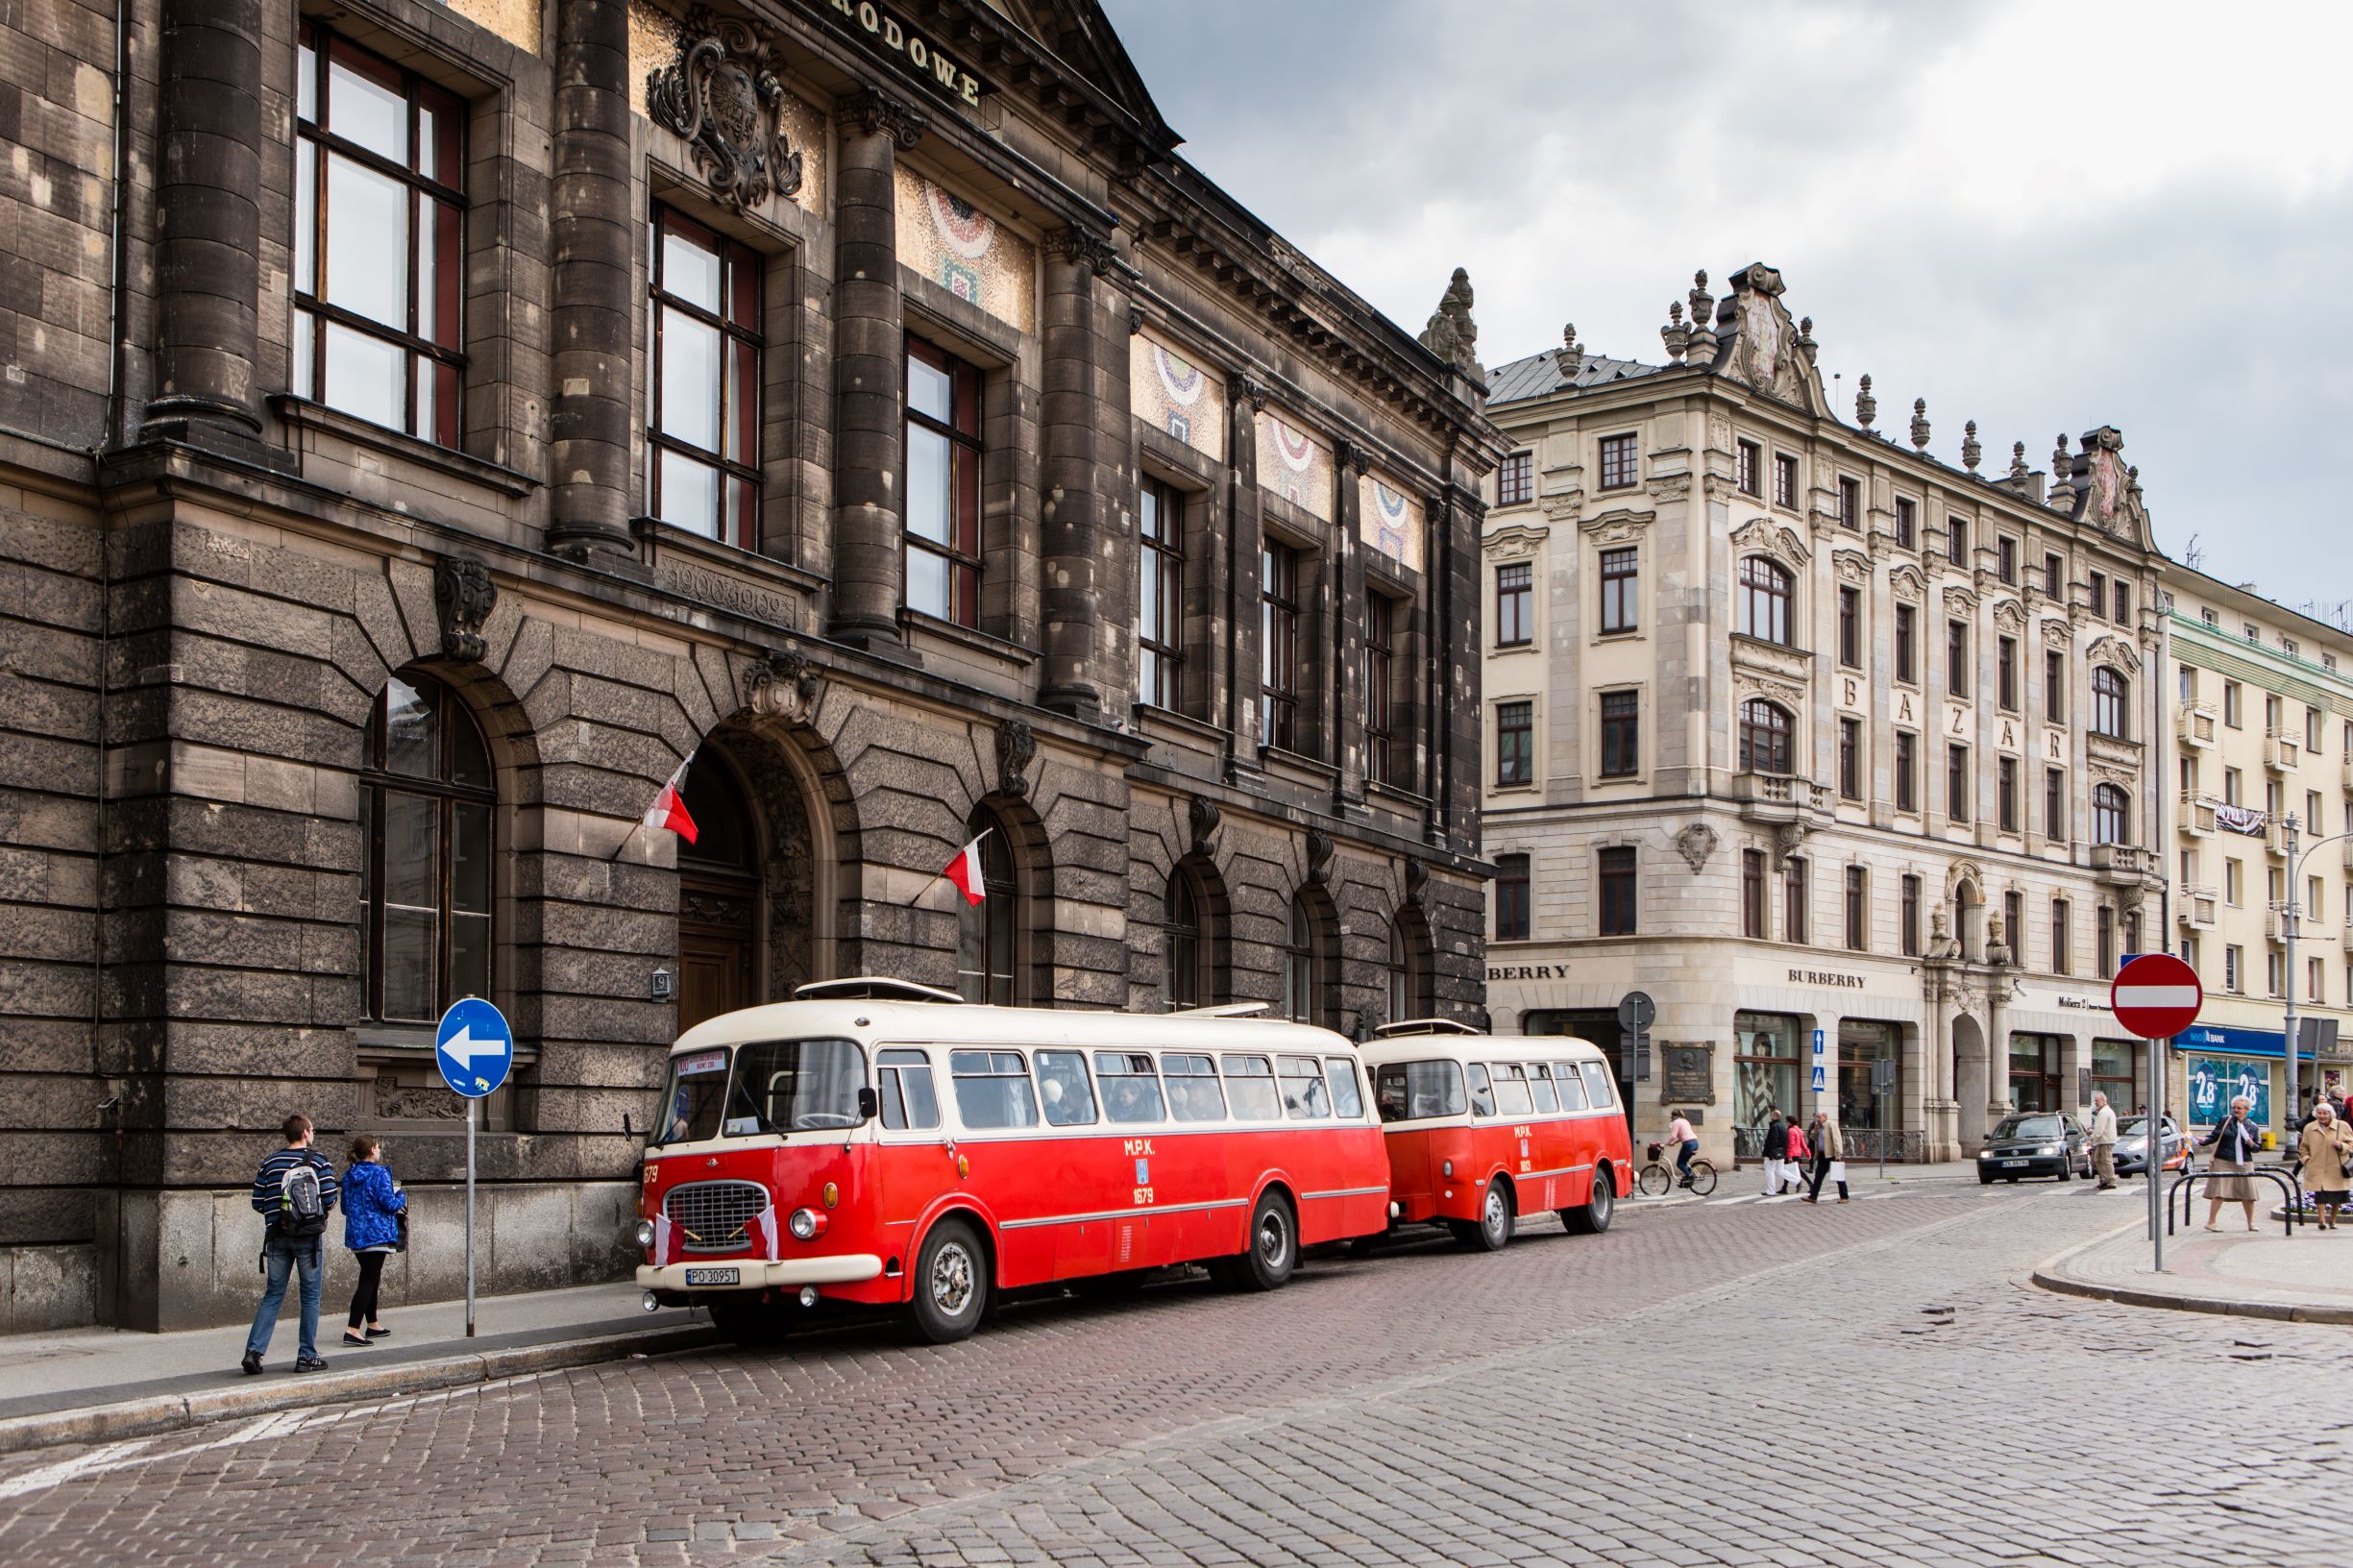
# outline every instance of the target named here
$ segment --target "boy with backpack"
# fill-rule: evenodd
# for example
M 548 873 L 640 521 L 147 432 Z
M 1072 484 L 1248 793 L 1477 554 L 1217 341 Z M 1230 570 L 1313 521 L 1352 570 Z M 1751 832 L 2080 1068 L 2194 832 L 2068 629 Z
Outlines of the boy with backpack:
M 253 1207 L 268 1223 L 258 1265 L 267 1282 L 241 1363 L 244 1374 L 258 1375 L 280 1313 L 291 1272 L 300 1269 L 301 1330 L 297 1372 L 324 1371 L 329 1364 L 317 1355 L 316 1342 L 323 1281 L 324 1237 L 339 1189 L 332 1164 L 312 1147 L 313 1125 L 307 1115 L 289 1114 L 282 1127 L 287 1145 L 262 1162 L 250 1195 Z

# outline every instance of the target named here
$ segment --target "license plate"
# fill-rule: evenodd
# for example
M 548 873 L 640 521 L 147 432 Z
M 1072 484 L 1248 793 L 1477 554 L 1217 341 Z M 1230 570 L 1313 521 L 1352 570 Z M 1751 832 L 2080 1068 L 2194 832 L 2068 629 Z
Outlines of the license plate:
M 1999 1164 L 2004 1168 L 2022 1168 L 2029 1164 L 2029 1161 L 2022 1159 L 2002 1160 Z M 691 1270 L 690 1271 L 690 1284 L 694 1282 Z
M 730 1266 L 726 1267 L 689 1267 L 686 1272 L 686 1283 L 688 1286 L 735 1286 L 741 1283 L 741 1268 Z

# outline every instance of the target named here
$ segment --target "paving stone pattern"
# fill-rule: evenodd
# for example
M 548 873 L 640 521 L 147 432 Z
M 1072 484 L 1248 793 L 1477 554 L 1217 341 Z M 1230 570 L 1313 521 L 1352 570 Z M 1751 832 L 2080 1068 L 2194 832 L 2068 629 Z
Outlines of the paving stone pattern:
M 293 1432 L 211 1428 L 120 1457 L 55 1449 L 0 1464 L 0 1531 L 12 1563 L 192 1562 L 299 1539 L 306 1563 L 668 1563 L 726 1560 L 799 1563 L 2036 1563 L 2333 1561 L 2353 1488 L 2344 1458 L 2353 1426 L 2313 1414 L 2309 1379 L 2353 1373 L 2353 1340 L 2341 1329 L 2248 1324 L 2050 1296 L 2022 1283 L 2027 1266 L 2126 1217 L 2084 1190 L 1945 1188 L 1830 1209 L 1790 1204 L 1630 1208 L 1608 1237 L 1571 1239 L 1547 1222 L 1498 1258 L 1431 1248 L 1305 1271 L 1290 1290 L 1244 1299 L 1180 1283 L 1122 1303 L 1019 1307 L 966 1346 L 920 1350 L 880 1328 L 820 1335 L 772 1355 L 726 1351 L 559 1374 L 465 1394 L 317 1413 Z M 2125 1410 L 2161 1387 L 2169 1454 L 2153 1462 L 2128 1447 Z M 119 1467 L 9 1495 L 28 1473 L 76 1461 Z M 488 1465 L 498 1480 L 476 1488 L 447 1483 Z

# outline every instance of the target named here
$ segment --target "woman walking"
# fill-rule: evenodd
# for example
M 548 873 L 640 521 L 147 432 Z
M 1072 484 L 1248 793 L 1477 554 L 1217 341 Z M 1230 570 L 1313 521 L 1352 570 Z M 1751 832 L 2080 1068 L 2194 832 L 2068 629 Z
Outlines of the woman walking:
M 2337 1115 L 2331 1104 L 2324 1096 L 2316 1103 L 2314 1115 L 2301 1135 L 2298 1150 L 2302 1163 L 2301 1178 L 2318 1212 L 2320 1229 L 2338 1229 L 2340 1212 L 2346 1204 L 2353 1185 L 2353 1134 Z
M 1802 1193 L 1805 1188 L 1804 1173 L 1812 1158 L 1812 1152 L 1803 1130 L 1793 1119 L 1788 1128 L 1783 1169 L 1788 1175 L 1788 1191 L 1793 1194 Z
M 1827 1116 L 1826 1112 L 1818 1110 L 1807 1133 L 1808 1145 L 1813 1155 L 1811 1185 L 1805 1201 L 1818 1204 L 1824 1181 L 1838 1166 L 1836 1185 L 1840 1204 L 1851 1201 L 1843 1167 L 1843 1140 L 1836 1125 Z
M 2248 1118 L 2252 1101 L 2243 1094 L 2232 1099 L 2229 1117 L 2216 1126 L 2200 1144 L 2215 1149 L 2207 1185 L 2210 1209 L 2206 1231 L 2219 1231 L 2218 1216 L 2225 1202 L 2239 1202 L 2243 1210 L 2247 1232 L 2255 1231 L 2255 1204 L 2258 1196 L 2250 1171 L 2261 1135 Z
M 352 1300 L 343 1344 L 363 1347 L 391 1334 L 378 1322 L 380 1283 L 386 1257 L 403 1246 L 399 1216 L 405 1212 L 406 1199 L 380 1159 L 380 1142 L 371 1135 L 355 1136 L 350 1148 L 350 1165 L 343 1180 L 347 1248 L 355 1254 L 360 1276 Z

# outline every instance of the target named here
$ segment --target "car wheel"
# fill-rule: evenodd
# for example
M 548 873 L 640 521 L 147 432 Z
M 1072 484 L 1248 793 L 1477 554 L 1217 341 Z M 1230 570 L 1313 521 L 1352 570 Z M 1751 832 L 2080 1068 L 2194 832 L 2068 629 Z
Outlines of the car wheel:
M 1979 1178 L 1981 1186 L 1992 1186 L 1996 1178 L 1994 1173 L 1980 1171 Z
M 2056 1179 L 2061 1182 L 2071 1182 L 2074 1176 L 2074 1164 L 2072 1156 L 2063 1152 Z
M 913 1285 L 912 1317 L 919 1335 L 933 1344 L 946 1344 L 968 1337 L 981 1322 L 990 1295 L 987 1255 L 970 1224 L 951 1217 L 933 1227 L 919 1251 Z

